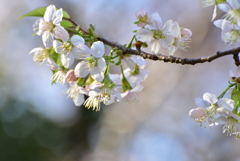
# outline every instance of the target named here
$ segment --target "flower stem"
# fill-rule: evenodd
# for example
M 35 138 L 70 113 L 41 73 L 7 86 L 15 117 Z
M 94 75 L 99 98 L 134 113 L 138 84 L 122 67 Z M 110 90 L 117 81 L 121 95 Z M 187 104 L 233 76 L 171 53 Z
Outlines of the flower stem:
M 218 99 L 222 98 L 228 90 L 232 87 L 236 85 L 236 83 L 232 84 L 230 84 L 218 97 Z

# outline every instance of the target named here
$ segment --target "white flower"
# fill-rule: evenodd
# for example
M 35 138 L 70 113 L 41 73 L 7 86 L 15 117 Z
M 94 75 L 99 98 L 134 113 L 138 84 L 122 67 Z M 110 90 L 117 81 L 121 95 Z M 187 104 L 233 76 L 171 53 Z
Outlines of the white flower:
M 182 50 L 186 50 L 187 47 L 190 47 L 188 45 L 190 41 L 190 36 L 191 38 L 192 33 L 189 29 L 185 28 L 181 29 L 180 29 L 178 33 L 176 33 L 177 35 L 174 39 L 174 40 L 173 44 L 170 45 L 167 49 L 167 50 L 169 54 L 169 55 L 173 55 L 173 54 L 179 47 Z M 177 29 L 176 31 L 178 31 Z
M 210 21 L 213 21 L 217 14 L 216 12 L 217 8 L 217 5 L 221 10 L 222 8 L 222 4 L 220 4 L 224 2 L 220 2 L 220 3 L 216 0 L 204 0 L 202 1 L 202 5 L 203 7 L 207 7 L 213 5 L 214 5 L 214 11 L 212 16 L 212 20 Z
M 84 88 L 79 86 L 75 83 L 71 83 L 69 89 L 67 89 L 67 90 L 63 92 L 63 94 L 67 94 L 69 96 L 67 97 L 73 99 L 75 105 L 77 106 L 81 106 L 83 104 L 84 100 L 84 94 L 87 95 L 88 95 L 88 91 Z
M 83 78 L 87 76 L 89 72 L 93 79 L 97 80 L 99 82 L 103 81 L 104 75 L 103 73 L 106 67 L 106 63 L 104 58 L 101 56 L 103 56 L 105 52 L 104 45 L 102 42 L 98 41 L 92 44 L 91 49 L 90 49 L 85 45 L 79 45 L 83 47 L 78 49 L 78 50 L 83 57 L 85 57 L 85 60 L 78 63 L 75 68 L 75 73 L 76 77 Z
M 221 36 L 221 37 L 223 41 L 231 46 L 238 46 L 240 43 L 240 21 L 236 24 L 231 23 L 230 21 L 225 19 L 221 19 L 221 20 L 214 21 L 214 25 L 217 27 L 222 29 Z
M 33 62 L 34 61 L 39 65 L 41 65 L 45 60 L 49 59 L 49 54 L 48 49 L 40 47 L 39 48 L 35 48 L 31 50 L 29 54 L 34 54 L 33 58 Z
M 45 12 L 44 17 L 37 20 L 33 26 L 33 28 L 34 32 L 38 35 L 42 35 L 43 44 L 44 44 L 46 48 L 48 48 L 52 47 L 54 38 L 64 40 L 62 41 L 67 41 L 69 37 L 68 33 L 60 24 L 60 23 L 62 20 L 63 14 L 62 9 L 56 10 L 56 7 L 53 5 L 49 5 L 51 6 L 48 6 Z
M 172 20 L 168 20 L 164 25 L 160 16 L 157 12 L 156 12 L 151 15 L 151 23 L 148 25 L 150 29 L 146 28 L 141 28 L 141 29 L 137 31 L 136 36 L 137 40 L 144 42 L 150 41 L 151 51 L 155 54 L 156 54 L 160 53 L 161 47 L 161 45 L 166 48 L 167 47 L 172 44 L 173 44 L 174 39 L 174 35 L 177 31 L 175 30 L 177 29 L 175 24 L 171 22 L 173 21 Z
M 77 35 L 75 35 L 71 37 L 70 42 L 68 41 L 62 43 L 62 42 L 55 40 L 53 41 L 53 45 L 54 49 L 57 53 L 61 54 L 61 60 L 64 67 L 69 68 L 74 62 L 75 57 L 77 59 L 78 59 L 82 58 L 78 50 L 80 50 L 77 48 L 80 48 L 85 42 L 83 38 Z
M 218 104 L 219 108 L 217 110 L 217 114 L 212 121 L 213 121 L 213 124 L 216 125 L 224 124 L 223 129 L 223 133 L 227 132 L 227 135 L 236 135 L 237 140 L 239 137 L 240 139 L 240 117 L 235 114 L 232 112 L 234 108 L 234 101 L 230 99 L 224 98 L 220 100 L 219 99 Z

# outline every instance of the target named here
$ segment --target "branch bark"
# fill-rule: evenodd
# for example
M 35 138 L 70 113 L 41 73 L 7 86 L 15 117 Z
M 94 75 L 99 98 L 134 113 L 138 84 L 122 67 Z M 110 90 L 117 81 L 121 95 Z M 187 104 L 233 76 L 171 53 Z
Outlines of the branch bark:
M 233 55 L 233 58 L 235 62 L 236 66 L 239 66 L 240 64 L 238 55 L 240 51 L 240 47 L 229 50 L 223 51 L 219 51 L 215 54 L 210 56 L 197 58 L 183 58 L 172 56 L 168 56 L 160 54 L 155 55 L 155 54 L 148 53 L 143 51 L 140 51 L 128 48 L 118 43 L 112 42 L 105 39 L 101 37 L 96 38 L 100 41 L 101 41 L 106 45 L 117 48 L 123 51 L 123 54 L 130 54 L 142 56 L 144 59 L 148 59 L 156 61 L 160 61 L 178 64 L 187 65 L 193 65 L 201 63 L 210 62 L 221 57 L 229 55 Z

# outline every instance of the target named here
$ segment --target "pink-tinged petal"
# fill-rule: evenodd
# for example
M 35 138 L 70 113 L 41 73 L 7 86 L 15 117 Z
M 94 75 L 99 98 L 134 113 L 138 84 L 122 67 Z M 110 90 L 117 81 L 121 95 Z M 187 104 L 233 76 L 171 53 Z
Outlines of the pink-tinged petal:
M 137 41 L 138 40 L 144 42 L 150 41 L 153 37 L 153 35 L 152 31 L 146 28 L 142 28 L 138 30 L 136 34 Z
M 219 28 L 222 28 L 223 19 L 218 20 L 214 21 L 214 25 Z
M 79 78 L 83 78 L 87 76 L 89 73 L 89 69 L 87 67 L 87 63 L 88 62 L 82 61 L 78 63 L 75 68 L 74 71 L 75 76 Z
M 105 70 L 106 66 L 106 62 L 104 58 L 99 58 L 98 60 L 98 64 L 97 65 L 102 72 Z
M 240 76 L 240 66 L 238 66 L 236 70 L 236 73 L 239 78 Z
M 53 46 L 53 39 L 54 41 L 53 34 L 49 31 L 45 31 L 43 35 L 42 36 L 43 43 L 46 48 L 49 48 Z
M 77 106 L 81 106 L 85 100 L 84 97 L 84 95 L 80 93 L 75 97 L 73 98 L 74 104 Z
M 141 16 L 145 16 L 147 13 L 145 9 L 141 9 L 137 11 L 136 11 L 135 15 L 136 17 Z
M 154 39 L 154 41 L 153 39 L 150 43 L 151 47 L 151 51 L 155 54 L 161 53 L 160 52 L 161 48 L 161 44 L 160 44 L 159 40 Z
M 206 101 L 211 104 L 215 104 L 218 100 L 216 96 L 216 95 L 209 93 L 204 93 L 203 98 L 204 101 Z
M 71 37 L 71 42 L 75 47 L 79 45 L 80 44 L 84 44 L 85 42 L 85 40 L 81 37 L 79 35 L 75 35 Z
M 226 0 L 230 5 L 233 9 L 237 9 L 240 8 L 240 2 L 237 0 Z
M 213 21 L 215 18 L 217 14 L 216 12 L 217 8 L 217 6 L 215 5 L 212 17 L 211 21 Z
M 219 4 L 218 3 L 218 8 L 224 12 L 226 12 L 226 13 L 230 11 L 231 10 L 233 9 L 227 4 L 223 3 Z
M 67 31 L 61 26 L 56 26 L 53 31 L 54 36 L 56 39 L 60 39 L 64 41 L 64 42 L 68 41 L 69 37 L 69 35 Z
M 62 9 L 60 9 L 56 11 L 53 17 L 53 24 L 58 25 L 60 25 L 61 20 L 62 22 L 63 13 Z
M 53 43 L 53 47 L 56 53 L 61 53 L 63 49 L 62 46 L 63 45 L 60 41 L 54 40 Z
M 63 65 L 65 68 L 69 68 L 74 62 L 74 58 L 72 54 L 61 54 L 61 61 Z
M 178 47 L 171 45 L 173 46 L 169 46 L 167 49 L 169 55 L 173 55 L 174 53 L 178 48 Z
M 52 17 L 53 19 L 54 14 L 56 11 L 56 7 L 53 5 L 49 5 L 46 10 L 44 16 L 44 20 L 47 22 L 52 22 L 53 21 Z
M 66 80 L 68 83 L 72 83 L 76 81 L 77 79 L 77 78 L 74 73 L 74 70 L 69 70 L 66 74 L 65 76 Z
M 90 73 L 93 79 L 98 80 L 96 81 L 101 82 L 103 80 L 104 76 L 104 75 L 101 69 L 97 67 L 92 67 L 94 68 L 90 69 Z
M 74 57 L 77 59 L 84 59 L 88 57 L 90 57 L 91 53 L 91 51 L 88 46 L 87 46 L 83 44 L 79 44 L 79 45 L 75 47 L 77 50 L 77 52 L 74 52 Z
M 192 31 L 190 29 L 184 28 L 181 30 L 181 36 L 185 38 L 185 39 L 189 39 L 192 35 Z
M 205 114 L 205 110 L 203 108 L 199 107 L 198 108 L 192 109 L 189 111 L 189 116 L 194 119 L 198 119 L 202 118 Z
M 161 23 L 163 23 L 161 18 L 159 14 L 156 12 L 152 14 L 151 17 L 151 21 L 150 19 L 151 23 L 151 26 L 156 29 L 161 29 L 161 28 L 163 24 Z
M 95 42 L 94 42 L 91 47 L 92 52 L 93 50 L 92 54 L 94 57 L 99 58 L 100 58 L 104 55 L 105 51 L 104 45 L 103 42 L 99 41 Z

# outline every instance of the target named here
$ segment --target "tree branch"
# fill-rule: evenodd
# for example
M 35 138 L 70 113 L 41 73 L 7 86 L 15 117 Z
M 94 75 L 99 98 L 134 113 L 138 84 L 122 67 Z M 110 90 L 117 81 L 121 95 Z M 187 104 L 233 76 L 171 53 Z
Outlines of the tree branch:
M 240 47 L 233 49 L 225 51 L 219 51 L 215 54 L 210 56 L 197 58 L 191 58 L 193 59 L 187 58 L 183 58 L 172 56 L 168 56 L 160 54 L 154 55 L 156 54 L 151 54 L 146 52 L 132 49 L 126 47 L 118 43 L 115 43 L 107 40 L 101 37 L 96 38 L 100 41 L 101 41 L 106 45 L 113 47 L 115 47 L 123 51 L 123 54 L 128 54 L 139 55 L 143 57 L 145 59 L 150 59 L 156 61 L 161 61 L 179 64 L 186 65 L 194 65 L 200 63 L 210 62 L 221 57 L 228 55 L 233 55 L 233 58 L 235 62 L 236 66 L 239 66 L 240 64 L 239 60 L 238 55 L 240 51 Z

